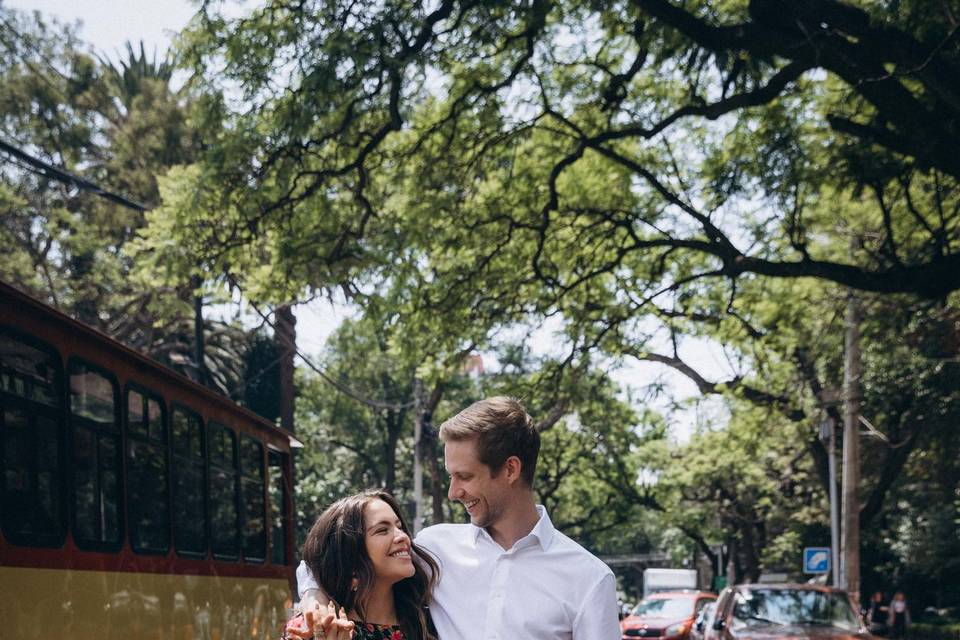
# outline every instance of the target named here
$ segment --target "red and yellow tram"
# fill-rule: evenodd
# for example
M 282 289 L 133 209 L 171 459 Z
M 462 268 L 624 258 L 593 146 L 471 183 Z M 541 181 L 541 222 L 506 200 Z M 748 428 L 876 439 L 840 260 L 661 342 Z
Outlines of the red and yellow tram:
M 0 282 L 0 638 L 15 640 L 31 638 L 191 640 L 247 640 L 276 637 L 294 584 L 290 453 L 297 440 L 270 422 Z

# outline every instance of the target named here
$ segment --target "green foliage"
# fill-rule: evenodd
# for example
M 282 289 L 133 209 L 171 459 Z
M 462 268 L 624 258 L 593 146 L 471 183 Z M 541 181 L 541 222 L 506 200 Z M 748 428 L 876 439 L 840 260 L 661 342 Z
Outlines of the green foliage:
M 573 380 L 608 399 L 589 363 L 628 358 L 661 362 L 690 377 L 703 393 L 723 396 L 731 417 L 726 429 L 699 433 L 685 449 L 665 451 L 661 440 L 638 444 L 628 433 L 605 432 L 578 410 L 579 422 L 558 423 L 544 438 L 551 465 L 591 478 L 582 490 L 557 490 L 557 509 L 582 510 L 615 498 L 603 487 L 616 485 L 637 504 L 659 503 L 662 518 L 699 543 L 737 542 L 742 573 L 789 565 L 791 547 L 823 536 L 826 450 L 816 437 L 818 422 L 837 411 L 825 404 L 842 382 L 842 310 L 848 287 L 864 291 L 864 414 L 884 437 L 864 442 L 864 522 L 889 532 L 904 495 L 927 517 L 930 507 L 914 496 L 921 454 L 948 449 L 956 383 L 956 290 L 960 285 L 957 100 L 958 49 L 947 24 L 915 2 L 734 1 L 598 3 L 570 0 L 556 3 L 409 3 L 271 2 L 234 21 L 206 2 L 181 44 L 198 92 L 240 95 L 238 103 L 208 99 L 210 147 L 193 165 L 169 173 L 162 207 L 151 219 L 140 248 L 170 279 L 198 273 L 213 281 L 229 270 L 259 299 L 287 300 L 309 291 L 342 287 L 365 306 L 378 300 L 395 315 L 375 312 L 390 334 L 376 351 L 433 384 L 450 379 L 459 353 L 498 344 L 497 334 L 555 317 L 563 329 L 556 346 L 567 355 L 538 373 L 520 366 L 507 389 L 526 381 L 550 398 L 578 399 Z M 724 345 L 733 375 L 711 380 L 678 356 L 690 337 Z M 587 450 L 606 460 L 608 437 L 622 452 L 596 477 L 566 450 Z M 651 458 L 660 465 L 655 500 L 630 479 Z M 901 563 L 915 551 L 883 543 Z M 951 488 L 951 473 L 923 482 Z M 375 415 L 337 418 L 374 425 Z M 931 531 L 956 522 L 948 513 Z M 583 424 L 596 439 L 580 438 Z
M 540 495 L 564 526 L 597 549 L 642 549 L 658 543 L 688 554 L 679 533 L 701 548 L 732 542 L 741 576 L 790 566 L 796 545 L 824 541 L 825 452 L 815 433 L 842 378 L 842 310 L 848 287 L 865 292 L 863 414 L 878 432 L 864 442 L 863 519 L 872 557 L 864 579 L 879 583 L 885 570 L 939 597 L 956 551 L 956 439 L 960 214 L 956 81 L 958 50 L 947 24 L 916 2 L 631 2 L 363 4 L 310 0 L 295 4 L 270 1 L 233 21 L 206 2 L 179 43 L 181 60 L 197 73 L 183 91 L 170 90 L 170 67 L 132 49 L 118 69 L 80 53 L 72 32 L 8 11 L 26 35 L 1 71 L 7 90 L 0 102 L 3 132 L 21 132 L 52 161 L 157 207 L 145 217 L 92 201 L 26 173 L 8 170 L 0 187 L 2 273 L 158 355 L 179 350 L 196 276 L 213 292 L 226 279 L 255 301 L 286 302 L 340 287 L 364 312 L 340 329 L 323 360 L 336 383 L 385 405 L 361 404 L 311 377 L 301 379 L 300 423 L 311 446 L 301 460 L 304 517 L 343 492 L 382 483 L 407 496 L 413 379 L 442 394 L 433 411 L 441 417 L 490 392 L 515 392 L 540 416 L 559 406 L 567 416 L 545 431 Z M 724 397 L 730 422 L 696 434 L 687 446 L 668 446 L 657 418 L 627 406 L 600 366 L 626 358 L 661 362 L 690 377 L 703 393 Z M 689 337 L 722 344 L 734 373 L 726 380 L 708 379 L 678 356 Z M 503 336 L 549 316 L 560 324 L 556 358 L 536 360 Z M 476 348 L 498 353 L 506 365 L 500 374 L 472 382 L 459 372 L 463 356 Z M 35 73 L 49 58 L 64 75 Z M 109 323 L 119 317 L 139 318 L 119 328 Z
M 149 207 L 160 201 L 157 179 L 171 167 L 190 162 L 201 147 L 200 132 L 193 120 L 202 100 L 171 85 L 173 67 L 169 60 L 150 59 L 141 44 L 138 52 L 128 43 L 127 58 L 118 64 L 88 54 L 72 29 L 40 16 L 0 7 L 0 43 L 9 54 L 0 63 L 4 91 L 0 103 L 0 135 L 13 144 L 55 166 Z M 0 207 L 2 211 L 0 277 L 131 346 L 183 372 L 194 373 L 192 288 L 186 279 L 162 279 L 137 268 L 132 240 L 146 221 L 143 214 L 50 179 L 19 163 L 5 162 L 0 167 Z M 206 322 L 206 364 L 211 383 L 224 392 L 237 393 L 245 332 L 225 322 Z

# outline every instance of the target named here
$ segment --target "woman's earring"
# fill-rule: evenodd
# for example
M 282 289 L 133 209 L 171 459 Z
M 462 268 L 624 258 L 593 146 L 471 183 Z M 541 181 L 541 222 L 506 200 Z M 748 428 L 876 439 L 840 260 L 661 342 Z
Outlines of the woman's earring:
M 359 581 L 355 576 L 352 580 L 352 584 L 351 589 L 354 592 L 358 590 L 359 582 Z

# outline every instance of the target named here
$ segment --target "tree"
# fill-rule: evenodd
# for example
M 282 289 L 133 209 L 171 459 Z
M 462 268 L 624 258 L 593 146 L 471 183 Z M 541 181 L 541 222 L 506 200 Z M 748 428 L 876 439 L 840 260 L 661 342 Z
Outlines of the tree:
M 116 63 L 88 54 L 72 29 L 47 20 L 40 15 L 0 8 L 0 45 L 8 52 L 0 66 L 5 90 L 0 105 L 0 135 L 50 164 L 150 207 L 159 203 L 158 179 L 169 167 L 191 161 L 202 146 L 199 131 L 190 121 L 201 100 L 172 85 L 173 61 L 148 56 L 141 44 L 137 51 L 128 42 L 126 58 Z M 144 223 L 143 212 L 101 199 L 40 174 L 26 165 L 8 161 L 0 165 L 0 205 L 3 211 L 0 276 L 80 320 L 178 370 L 194 374 L 199 367 L 193 356 L 192 291 L 188 278 L 164 287 L 136 271 L 129 244 Z M 246 333 L 227 322 L 206 320 L 206 370 L 210 372 L 209 383 L 224 392 L 237 393 Z
M 358 318 L 345 321 L 329 340 L 323 360 L 323 378 L 310 374 L 301 379 L 301 401 L 298 411 L 299 434 L 308 445 L 302 457 L 298 495 L 302 496 L 300 517 L 304 531 L 318 512 L 339 496 L 370 486 L 385 487 L 412 509 L 413 380 L 420 373 L 434 390 L 427 404 L 440 421 L 475 401 L 496 394 L 518 395 L 538 422 L 543 442 L 535 483 L 538 500 L 547 506 L 555 525 L 596 550 L 624 550 L 625 529 L 638 536 L 652 527 L 639 526 L 643 504 L 636 502 L 636 481 L 642 461 L 637 456 L 642 443 L 664 437 L 654 415 L 638 416 L 619 396 L 619 388 L 604 374 L 585 365 L 574 378 L 567 375 L 563 363 L 533 357 L 522 344 L 498 343 L 495 347 L 500 370 L 478 376 L 465 374 L 462 356 L 443 374 L 423 369 L 422 362 L 432 358 L 423 352 L 404 352 L 406 341 L 396 340 L 404 328 L 393 309 L 382 317 L 375 302 Z M 447 479 L 439 446 L 425 446 L 426 489 L 433 499 L 426 511 L 429 524 L 464 517 L 446 498 Z M 425 421 L 428 442 L 436 444 L 436 428 L 432 418 Z
M 235 82 L 244 92 L 244 109 L 233 116 L 231 133 L 207 166 L 224 184 L 219 197 L 238 210 L 193 244 L 218 260 L 290 228 L 311 227 L 317 235 L 310 249 L 341 277 L 360 256 L 373 257 L 366 239 L 379 236 L 384 205 L 377 178 L 412 160 L 451 168 L 456 177 L 441 186 L 469 196 L 496 164 L 512 166 L 513 151 L 535 139 L 544 165 L 534 184 L 541 191 L 520 210 L 488 212 L 469 206 L 473 229 L 488 224 L 534 245 L 526 270 L 560 294 L 590 279 L 632 268 L 637 260 L 701 260 L 704 268 L 686 278 L 734 278 L 751 273 L 775 277 L 814 277 L 869 291 L 939 297 L 957 288 L 955 169 L 951 164 L 953 72 L 958 60 L 950 19 L 935 19 L 908 2 L 892 13 L 880 2 L 866 2 L 860 7 L 831 0 L 707 2 L 682 7 L 663 0 L 615 4 L 533 2 L 508 6 L 448 1 L 429 8 L 393 3 L 358 10 L 352 3 L 272 3 L 232 23 L 204 4 L 188 42 L 188 57 L 214 87 Z M 848 196 L 869 193 L 870 222 L 857 232 L 872 238 L 852 260 L 825 249 L 819 238 L 836 234 L 833 223 L 810 213 L 811 205 L 832 192 Z M 624 173 L 632 182 L 614 201 L 576 202 L 562 183 L 575 166 L 590 161 Z M 604 248 L 573 275 L 554 262 L 557 246 L 577 227 Z M 645 275 L 669 287 L 678 285 L 671 270 Z M 293 273 L 300 259 L 295 251 L 275 257 Z M 295 71 L 286 82 L 275 83 L 275 71 L 289 64 Z M 787 243 L 766 242 L 751 231 L 782 234 Z M 304 224 L 303 215 L 324 210 L 323 223 Z M 496 243 L 482 257 L 493 260 L 500 248 Z M 741 213 L 745 208 L 759 209 L 751 220 Z M 922 133 L 913 127 L 923 113 Z M 392 146 L 409 131 L 405 145 Z
M 386 4 L 359 7 L 349 3 L 270 3 L 241 20 L 229 21 L 205 4 L 187 41 L 187 58 L 211 92 L 231 86 L 243 93 L 242 109 L 226 112 L 226 130 L 201 162 L 170 176 L 171 197 L 151 223 L 153 247 L 174 237 L 183 256 L 201 256 L 207 269 L 238 268 L 265 290 L 342 286 L 354 291 L 400 282 L 407 325 L 449 341 L 478 325 L 485 332 L 550 315 L 565 323 L 571 366 L 593 352 L 655 360 L 688 374 L 705 393 L 721 393 L 776 409 L 803 427 L 801 439 L 821 471 L 825 454 L 812 429 L 838 371 L 829 315 L 841 286 L 872 294 L 876 389 L 865 406 L 888 438 L 920 413 L 932 419 L 952 391 L 925 372 L 917 344 L 893 350 L 905 334 L 927 335 L 925 316 L 953 313 L 959 283 L 957 176 L 951 152 L 955 131 L 957 47 L 954 16 L 944 3 L 942 20 L 915 3 L 754 0 L 750 2 L 637 0 L 610 4 L 576 2 Z M 741 368 L 731 380 L 709 380 L 662 346 L 676 344 L 686 335 L 708 335 L 726 342 Z M 866 454 L 883 460 L 861 517 L 876 518 L 920 437 Z M 929 402 L 911 403 L 910 390 L 937 388 Z
M 717 431 L 709 430 L 696 434 L 690 443 L 665 456 L 656 489 L 665 521 L 688 533 L 711 558 L 713 567 L 718 565 L 713 549 L 720 544 L 726 545 L 735 573 L 728 576 L 728 583 L 757 581 L 762 572 L 798 573 L 800 556 L 798 550 L 804 545 L 822 544 L 829 541 L 829 516 L 825 506 L 826 494 L 812 478 L 814 474 L 810 458 L 798 453 L 792 439 L 804 439 L 803 425 L 784 423 L 785 419 L 776 412 L 747 406 L 735 412 L 729 424 Z M 772 430 L 771 422 L 781 422 Z

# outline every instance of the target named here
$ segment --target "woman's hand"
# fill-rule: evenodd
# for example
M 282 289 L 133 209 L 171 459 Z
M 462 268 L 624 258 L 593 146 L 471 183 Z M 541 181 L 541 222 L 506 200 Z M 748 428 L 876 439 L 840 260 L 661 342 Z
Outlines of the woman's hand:
M 296 617 L 287 624 L 287 636 L 304 640 L 320 639 L 325 640 L 350 640 L 353 636 L 354 625 L 352 620 L 347 619 L 347 612 L 341 607 L 339 613 L 331 600 L 325 606 L 317 602 L 311 603 L 310 609 L 305 609 L 302 615 Z
M 351 640 L 354 628 L 354 622 L 348 619 L 345 610 L 341 607 L 337 615 L 335 607 L 331 601 L 328 605 L 328 611 L 333 613 L 335 617 L 332 621 L 330 633 L 327 636 L 328 640 Z
M 338 613 L 333 602 L 329 600 L 324 607 L 314 600 L 308 608 L 304 608 L 302 621 L 296 625 L 287 625 L 287 635 L 304 640 L 318 639 L 329 640 L 351 640 L 355 624 L 347 618 L 345 611 L 342 607 Z
M 328 607 L 331 603 L 325 592 L 319 589 L 312 589 L 306 591 L 301 601 L 301 609 L 304 615 L 306 630 L 306 634 L 300 638 L 313 638 L 315 628 L 319 628 L 323 631 L 322 619 L 326 617 Z

